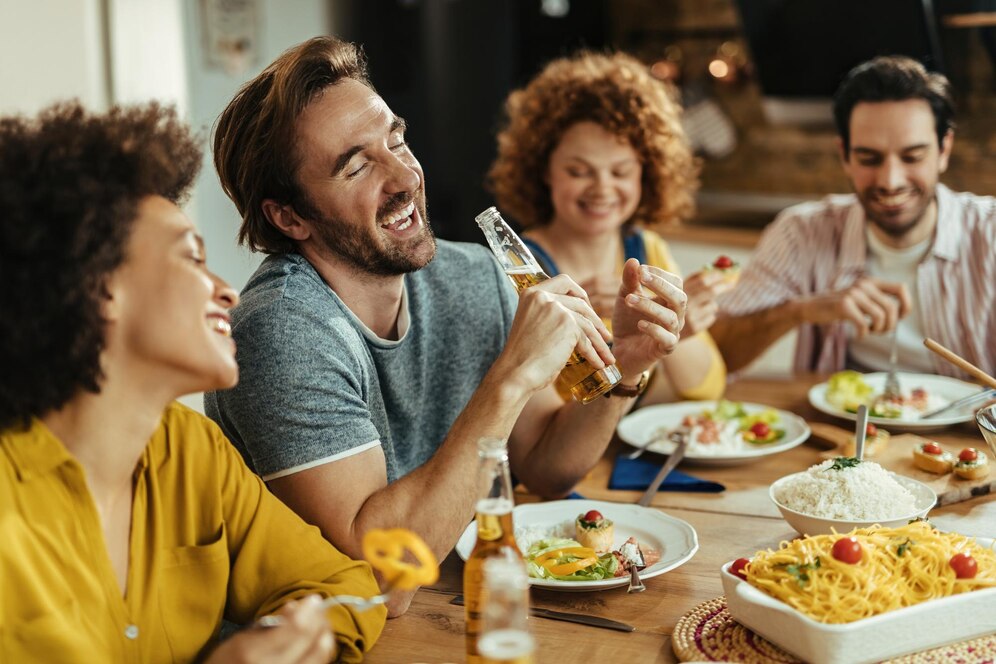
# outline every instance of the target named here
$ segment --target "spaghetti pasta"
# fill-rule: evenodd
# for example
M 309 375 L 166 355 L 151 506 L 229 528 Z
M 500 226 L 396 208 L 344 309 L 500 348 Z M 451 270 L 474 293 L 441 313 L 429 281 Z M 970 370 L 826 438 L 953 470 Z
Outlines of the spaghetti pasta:
M 996 552 L 960 534 L 938 532 L 929 523 L 920 521 L 897 528 L 874 527 L 854 529 L 851 533 L 811 536 L 780 543 L 778 550 L 759 551 L 746 567 L 747 581 L 764 592 L 786 603 L 815 620 L 825 623 L 847 623 L 932 599 L 988 587 L 996 587 Z M 861 558 L 854 564 L 835 559 L 831 550 L 837 539 L 853 536 L 861 546 Z M 973 578 L 959 578 L 949 562 L 957 553 L 967 553 L 975 559 L 978 570 Z

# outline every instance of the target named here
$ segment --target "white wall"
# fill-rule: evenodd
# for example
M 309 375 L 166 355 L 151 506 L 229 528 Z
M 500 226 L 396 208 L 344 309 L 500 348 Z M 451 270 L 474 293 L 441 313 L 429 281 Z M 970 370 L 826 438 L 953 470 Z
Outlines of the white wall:
M 102 0 L 0 0 L 0 114 L 21 113 L 30 115 L 55 101 L 77 97 L 90 108 L 105 109 L 109 101 L 109 87 L 104 49 L 105 38 Z
M 107 4 L 108 26 L 107 59 L 111 74 L 111 99 L 116 103 L 139 103 L 154 99 L 176 106 L 181 115 L 186 115 L 189 99 L 182 5 L 178 0 L 104 0 Z

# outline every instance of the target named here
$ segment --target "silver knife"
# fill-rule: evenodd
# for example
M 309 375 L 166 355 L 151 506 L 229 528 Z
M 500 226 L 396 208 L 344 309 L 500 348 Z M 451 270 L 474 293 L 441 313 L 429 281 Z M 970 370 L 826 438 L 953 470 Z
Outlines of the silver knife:
M 677 447 L 670 455 L 637 503 L 641 506 L 647 507 L 651 502 L 658 489 L 668 475 L 679 463 L 682 459 L 688 446 L 691 437 L 690 433 L 684 433 Z
M 947 411 L 965 406 L 978 400 L 992 399 L 996 398 L 996 389 L 988 388 L 984 389 L 952 402 L 944 406 L 929 412 L 921 416 L 921 420 L 928 419 Z
M 530 615 L 549 619 L 562 621 L 625 632 L 632 632 L 637 630 L 634 626 L 602 617 L 571 613 L 535 607 L 530 607 Z M 464 606 L 464 595 L 457 595 L 451 600 L 450 604 Z

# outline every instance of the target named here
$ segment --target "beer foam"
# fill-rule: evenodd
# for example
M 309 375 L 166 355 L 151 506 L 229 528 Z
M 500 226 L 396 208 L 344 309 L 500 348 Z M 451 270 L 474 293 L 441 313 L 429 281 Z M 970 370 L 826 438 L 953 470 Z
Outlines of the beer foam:
M 479 514 L 494 515 L 502 515 L 512 512 L 514 505 L 513 501 L 507 498 L 495 497 L 497 498 L 487 498 L 479 500 L 476 505 L 476 512 Z

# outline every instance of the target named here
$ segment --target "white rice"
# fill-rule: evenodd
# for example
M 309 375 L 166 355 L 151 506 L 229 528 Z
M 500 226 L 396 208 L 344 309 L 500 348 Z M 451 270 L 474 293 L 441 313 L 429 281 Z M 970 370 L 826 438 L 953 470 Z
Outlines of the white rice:
M 808 515 L 823 518 L 851 520 L 886 520 L 911 515 L 916 511 L 916 500 L 912 493 L 900 484 L 878 464 L 866 460 L 855 466 L 837 470 L 831 469 L 833 461 L 827 460 L 785 481 L 775 493 L 776 500 L 790 509 Z
M 531 545 L 542 539 L 559 538 L 574 539 L 575 535 L 575 526 L 573 521 L 566 521 L 558 524 L 534 525 L 515 527 L 515 533 L 516 543 L 524 555 Z

